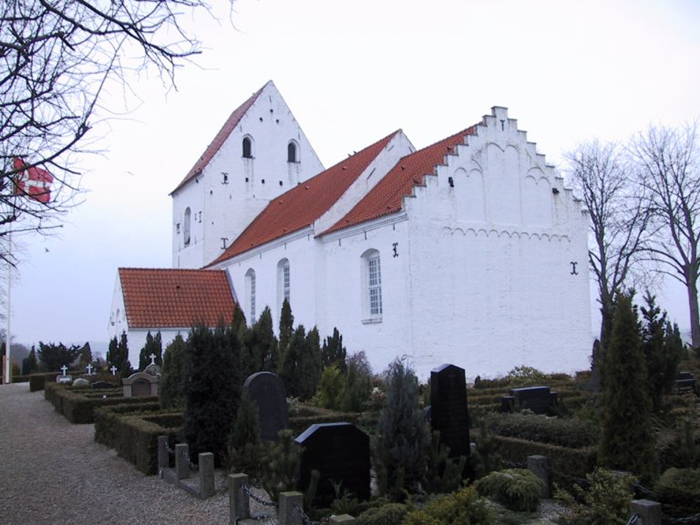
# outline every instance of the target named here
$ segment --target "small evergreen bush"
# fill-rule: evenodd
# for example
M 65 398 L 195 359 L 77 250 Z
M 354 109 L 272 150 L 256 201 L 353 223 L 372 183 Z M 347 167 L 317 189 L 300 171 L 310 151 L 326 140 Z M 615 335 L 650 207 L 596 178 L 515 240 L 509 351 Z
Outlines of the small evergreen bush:
M 357 519 L 357 525 L 402 525 L 408 512 L 407 505 L 396 503 L 389 503 L 379 507 L 371 508 L 361 514 Z
M 261 483 L 262 487 L 268 494 L 272 501 L 278 501 L 280 492 L 296 490 L 297 480 L 297 472 L 300 460 L 301 450 L 295 445 L 293 433 L 289 430 L 281 430 L 276 444 L 268 447 L 263 457 Z
M 429 502 L 423 509 L 410 512 L 406 517 L 403 525 L 488 525 L 495 523 L 485 501 L 479 497 L 474 486 L 470 486 L 448 495 L 441 496 Z
M 244 390 L 237 415 L 228 442 L 228 467 L 230 472 L 239 472 L 248 474 L 251 479 L 257 479 L 261 472 L 261 458 L 263 451 L 263 446 L 261 441 L 257 407 Z
M 476 487 L 480 495 L 490 497 L 512 510 L 531 512 L 536 510 L 539 504 L 543 483 L 540 479 L 527 469 L 508 469 L 491 473 L 477 481 Z
M 579 525 L 626 525 L 628 521 L 628 514 L 629 506 L 633 498 L 633 494 L 630 488 L 634 478 L 629 475 L 602 469 L 597 469 L 586 476 L 588 483 L 588 489 L 584 490 L 578 484 L 574 487 L 575 495 L 559 490 L 555 493 L 555 497 L 563 501 L 569 509 L 564 518 L 564 523 Z
M 169 408 L 184 407 L 184 391 L 186 380 L 185 370 L 186 350 L 186 345 L 182 337 L 178 334 L 175 338 L 166 348 L 163 363 L 159 388 L 160 403 L 162 408 Z
M 343 397 L 345 385 L 345 381 L 340 369 L 335 364 L 325 368 L 322 375 L 318 386 L 318 390 L 313 399 L 313 403 L 317 406 L 324 408 L 335 410 L 341 409 L 340 408 Z
M 162 349 L 162 337 L 159 330 L 154 337 L 149 330 L 146 337 L 146 342 L 139 355 L 139 361 L 138 370 L 141 371 L 145 370 L 147 366 L 151 364 L 151 355 L 155 355 L 155 364 L 161 367 L 163 366 Z
M 426 489 L 430 494 L 448 493 L 453 491 L 460 487 L 467 459 L 465 456 L 449 459 L 449 448 L 442 444 L 439 431 L 433 431 L 431 445 L 428 451 L 427 460 Z
M 700 513 L 700 469 L 678 468 L 670 468 L 664 472 L 658 481 L 655 487 L 656 492 L 660 498 L 665 510 L 671 515 L 682 517 L 698 513 Z
M 345 385 L 341 405 L 342 410 L 348 412 L 359 412 L 365 409 L 366 405 L 369 403 L 372 389 L 372 370 L 365 353 L 362 351 L 352 355 L 347 360 L 347 369 L 345 381 Z

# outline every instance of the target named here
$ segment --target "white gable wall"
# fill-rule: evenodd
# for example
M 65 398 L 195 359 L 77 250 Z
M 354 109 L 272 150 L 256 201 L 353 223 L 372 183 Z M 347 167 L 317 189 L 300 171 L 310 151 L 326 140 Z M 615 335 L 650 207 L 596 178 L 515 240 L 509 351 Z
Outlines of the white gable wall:
M 271 200 L 323 170 L 323 166 L 291 112 L 274 85 L 269 82 L 200 175 L 173 194 L 173 268 L 200 268 L 212 262 L 223 252 Z M 177 233 L 176 223 L 184 221 L 184 213 L 188 205 L 197 216 L 193 222 L 192 239 L 189 246 L 184 246 L 183 240 L 184 228 Z M 242 144 L 245 136 L 252 140 L 252 158 L 242 157 Z M 287 147 L 292 140 L 296 145 L 298 162 L 288 162 Z

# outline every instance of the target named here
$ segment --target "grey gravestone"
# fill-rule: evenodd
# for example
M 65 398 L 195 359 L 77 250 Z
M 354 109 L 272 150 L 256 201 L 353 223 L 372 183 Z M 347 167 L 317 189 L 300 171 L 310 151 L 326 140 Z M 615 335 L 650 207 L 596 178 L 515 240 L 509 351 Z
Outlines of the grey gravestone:
M 129 397 L 158 396 L 158 390 L 159 378 L 143 372 L 138 372 L 122 380 L 123 386 L 123 397 Z
M 257 405 L 261 439 L 268 442 L 277 440 L 279 431 L 288 428 L 289 424 L 285 389 L 283 381 L 277 376 L 270 372 L 259 372 L 248 377 L 243 386 L 250 398 Z
M 431 390 L 430 421 L 432 430 L 440 432 L 441 443 L 450 448 L 449 458 L 455 458 L 462 456 L 468 457 L 470 452 L 469 425 L 465 372 L 462 368 L 449 364 L 445 364 L 431 371 L 430 386 Z
M 505 396 L 502 401 L 502 411 L 509 411 L 529 409 L 534 413 L 540 415 L 545 415 L 549 413 L 551 408 L 558 403 L 558 393 L 550 390 L 550 387 L 542 386 L 529 387 L 510 389 L 510 396 Z
M 696 387 L 696 381 L 692 374 L 688 372 L 680 372 L 675 383 L 676 383 L 676 387 L 679 392 L 684 391 L 695 391 Z
M 78 387 L 89 387 L 90 385 L 89 381 L 86 379 L 82 378 L 78 378 L 73 382 L 73 386 Z
M 151 383 L 144 379 L 138 379 L 132 383 L 132 391 L 131 393 L 132 397 L 147 397 L 151 395 Z
M 340 496 L 344 492 L 363 501 L 370 498 L 370 441 L 369 436 L 350 423 L 313 424 L 294 440 L 302 449 L 299 473 L 299 489 L 303 491 L 308 488 L 313 470 L 317 470 L 320 475 L 314 504 L 327 507 L 336 497 L 336 490 L 333 484 L 340 485 Z

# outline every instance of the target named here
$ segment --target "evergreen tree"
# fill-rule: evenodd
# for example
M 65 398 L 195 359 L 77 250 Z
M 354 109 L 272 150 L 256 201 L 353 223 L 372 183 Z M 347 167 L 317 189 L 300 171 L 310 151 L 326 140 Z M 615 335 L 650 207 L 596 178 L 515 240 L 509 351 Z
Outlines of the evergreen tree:
M 81 366 L 85 367 L 92 363 L 92 355 L 91 348 L 89 342 L 86 342 L 84 346 L 81 349 L 80 358 L 80 362 Z
M 373 451 L 378 478 L 379 490 L 395 499 L 401 498 L 405 490 L 415 488 L 419 483 L 423 483 L 426 473 L 426 460 L 431 440 L 423 412 L 419 407 L 419 394 L 418 381 L 413 371 L 404 360 L 398 359 L 390 364 L 387 374 L 387 394 L 384 406 L 380 413 Z
M 322 352 L 322 364 L 324 368 L 335 365 L 344 375 L 347 371 L 346 358 L 347 352 L 342 342 L 342 336 L 334 326 L 333 335 L 326 338 L 323 343 Z
M 38 370 L 38 363 L 35 348 L 33 345 L 27 358 L 24 359 L 22 365 L 22 375 L 28 375 L 34 373 Z
M 196 458 L 200 452 L 212 452 L 218 465 L 222 464 L 226 456 L 227 440 L 237 412 L 243 380 L 243 372 L 240 341 L 232 327 L 225 327 L 222 322 L 213 332 L 202 324 L 193 327 L 186 344 L 185 375 L 188 379 L 185 385 L 185 421 L 184 432 L 186 441 L 189 445 L 191 457 Z
M 280 377 L 284 382 L 286 390 L 288 396 L 302 398 L 302 382 L 301 378 L 303 362 L 303 356 L 307 351 L 307 341 L 305 328 L 300 324 L 289 339 L 280 371 Z
M 283 430 L 279 432 L 279 437 L 277 443 L 272 446 L 268 447 L 262 463 L 262 475 L 261 484 L 263 488 L 268 494 L 272 501 L 277 501 L 281 492 L 296 490 L 297 482 L 297 475 L 300 459 L 300 451 L 294 440 L 294 436 L 291 430 Z
M 315 405 L 324 408 L 336 410 L 341 407 L 345 384 L 344 377 L 336 365 L 332 365 L 324 369 L 318 386 L 318 390 L 313 399 Z
M 232 324 L 232 329 L 238 334 L 239 340 L 243 341 L 243 335 L 247 329 L 247 323 L 244 312 L 240 307 L 236 306 L 234 313 Z
M 655 297 L 647 292 L 644 298 L 647 307 L 641 307 L 644 322 L 642 332 L 642 344 L 647 366 L 647 382 L 649 395 L 655 412 L 661 408 L 662 395 L 671 391 L 677 378 L 683 347 L 679 334 L 674 338 L 674 329 L 667 320 L 667 313 L 660 310 L 656 305 Z
M 184 391 L 186 380 L 185 370 L 186 350 L 186 345 L 181 335 L 178 334 L 172 342 L 167 347 L 165 351 L 159 387 L 159 397 L 161 408 L 167 409 L 184 407 Z
M 631 295 L 620 294 L 617 299 L 610 341 L 604 356 L 603 428 L 599 452 L 600 463 L 609 468 L 629 471 L 639 476 L 646 481 L 652 481 L 657 475 L 658 465 L 654 447 L 654 437 L 651 426 L 652 404 L 649 398 L 647 387 L 647 369 L 640 334 L 640 328 L 636 312 L 633 307 Z
M 119 340 L 115 337 L 110 341 L 106 358 L 107 362 L 108 368 L 115 367 L 123 378 L 130 376 L 133 372 L 129 359 L 128 346 L 128 341 L 126 332 L 122 332 Z
M 344 391 L 341 403 L 342 410 L 349 412 L 360 412 L 364 410 L 366 404 L 370 399 L 372 387 L 371 385 L 372 371 L 364 352 L 358 352 L 350 357 L 347 361 L 347 371 Z
M 245 391 L 243 391 L 236 418 L 228 442 L 228 451 L 229 471 L 234 472 L 244 472 L 254 479 L 260 477 L 263 446 L 261 441 L 257 407 Z
M 81 347 L 74 345 L 67 347 L 63 343 L 55 344 L 52 343 L 46 344 L 39 342 L 39 349 L 37 353 L 39 359 L 45 366 L 47 371 L 59 371 L 64 365 L 70 367 L 81 354 Z
M 302 394 L 299 398 L 303 400 L 309 399 L 315 394 L 322 375 L 323 369 L 321 358 L 321 353 L 320 336 L 317 328 L 315 327 L 307 333 L 306 344 L 306 351 L 301 356 L 301 386 Z
M 287 349 L 294 331 L 293 325 L 294 323 L 294 319 L 288 299 L 284 299 L 280 315 L 279 329 L 278 359 L 279 367 L 283 365 L 285 357 L 285 353 Z
M 162 339 L 160 331 L 158 331 L 154 338 L 149 330 L 146 338 L 146 342 L 139 355 L 139 370 L 143 372 L 147 366 L 151 364 L 151 355 L 155 355 L 155 364 L 161 367 L 163 366 L 162 351 Z
M 278 367 L 277 356 L 278 342 L 274 335 L 272 319 L 270 308 L 266 307 L 251 329 L 246 331 L 244 342 L 246 350 L 246 354 L 247 375 L 262 371 L 276 371 Z

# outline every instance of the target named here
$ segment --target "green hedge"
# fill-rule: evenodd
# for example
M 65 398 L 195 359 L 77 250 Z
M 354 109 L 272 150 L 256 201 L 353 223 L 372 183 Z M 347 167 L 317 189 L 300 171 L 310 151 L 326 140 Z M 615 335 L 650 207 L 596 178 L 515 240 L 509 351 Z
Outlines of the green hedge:
M 56 377 L 61 374 L 56 372 L 52 372 L 50 373 L 41 373 L 31 374 L 29 377 L 30 388 L 30 392 L 44 390 L 46 382 L 55 382 Z
M 292 417 L 289 419 L 290 429 L 293 431 L 294 435 L 298 435 L 305 431 L 310 426 L 314 424 L 345 422 L 355 424 L 357 424 L 358 420 L 361 415 L 360 413 L 350 413 L 332 412 L 326 414 L 320 415 L 297 417 Z
M 541 455 L 549 458 L 554 481 L 558 482 L 567 476 L 582 478 L 588 473 L 593 471 L 597 461 L 597 447 L 593 446 L 582 448 L 568 448 L 550 444 L 531 441 L 524 439 L 501 436 L 492 436 L 499 446 L 499 453 L 505 461 L 517 463 L 526 463 L 529 455 Z
M 495 435 L 518 438 L 570 448 L 581 448 L 596 445 L 599 438 L 599 428 L 591 422 L 577 419 L 566 419 L 514 413 L 515 414 L 490 414 L 486 419 L 489 431 Z
M 128 398 L 115 395 L 113 390 L 98 391 L 88 390 L 83 388 L 67 387 L 53 383 L 46 383 L 44 397 L 53 404 L 56 411 L 61 414 L 73 424 L 86 424 L 94 422 L 94 410 L 99 407 L 122 404 L 141 404 L 145 402 L 158 402 L 157 396 Z
M 119 456 L 132 463 L 142 472 L 149 475 L 157 474 L 157 444 L 158 436 L 164 435 L 169 437 L 171 442 L 175 442 L 177 436 L 184 422 L 182 413 L 167 412 L 163 413 L 158 412 L 159 408 L 158 402 L 148 402 L 139 404 L 124 404 L 100 408 L 95 411 L 95 441 L 107 445 L 116 450 Z

